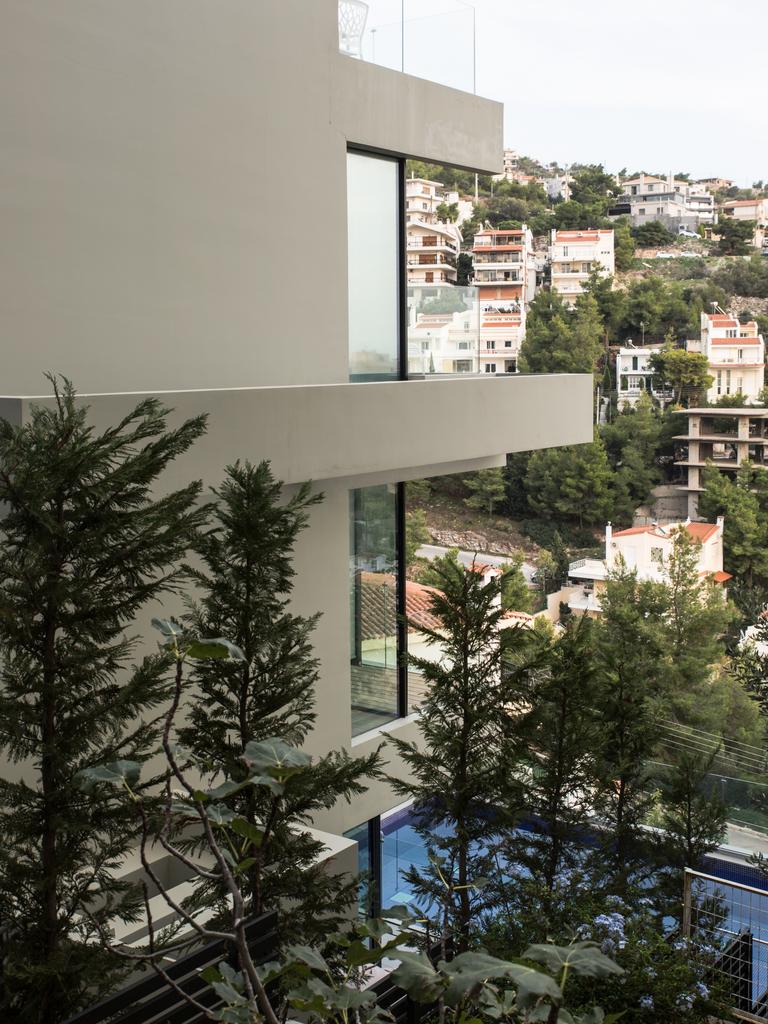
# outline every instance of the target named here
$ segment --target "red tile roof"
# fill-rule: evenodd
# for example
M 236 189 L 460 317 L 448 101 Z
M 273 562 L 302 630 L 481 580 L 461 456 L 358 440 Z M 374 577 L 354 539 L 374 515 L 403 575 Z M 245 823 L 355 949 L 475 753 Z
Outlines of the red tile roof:
M 688 523 L 687 528 L 688 532 L 695 538 L 699 540 L 703 543 L 716 533 L 718 529 L 717 524 L 701 523 Z
M 711 537 L 718 529 L 717 524 L 701 523 L 688 523 L 686 528 L 691 536 L 703 543 Z M 645 526 L 635 527 L 613 533 L 614 538 L 618 537 L 643 534 L 645 533 L 660 537 L 669 537 L 670 533 L 666 531 L 662 531 L 658 526 L 650 525 Z
M 733 578 L 732 574 L 722 571 L 716 571 L 712 576 L 713 580 L 718 583 L 724 583 Z

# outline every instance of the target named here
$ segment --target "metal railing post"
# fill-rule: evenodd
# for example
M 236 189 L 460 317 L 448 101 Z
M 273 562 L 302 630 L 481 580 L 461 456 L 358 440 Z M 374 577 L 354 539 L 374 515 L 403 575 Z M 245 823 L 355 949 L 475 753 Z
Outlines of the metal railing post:
M 691 937 L 692 911 L 692 892 L 693 874 L 687 867 L 684 871 L 683 898 L 683 910 L 681 920 L 681 928 L 683 937 L 688 939 Z

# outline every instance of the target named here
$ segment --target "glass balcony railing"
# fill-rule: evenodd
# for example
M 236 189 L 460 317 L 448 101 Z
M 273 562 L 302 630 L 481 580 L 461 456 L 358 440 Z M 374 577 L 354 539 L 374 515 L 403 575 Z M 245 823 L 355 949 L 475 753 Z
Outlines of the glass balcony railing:
M 339 47 L 341 52 L 356 58 L 469 92 L 475 92 L 475 9 L 467 0 L 339 0 Z
M 517 356 L 522 339 L 522 314 L 518 303 L 511 300 L 500 300 L 494 304 L 482 298 L 477 287 L 433 284 L 410 285 L 407 292 L 408 332 L 408 376 L 412 378 L 469 374 L 500 374 L 517 372 Z

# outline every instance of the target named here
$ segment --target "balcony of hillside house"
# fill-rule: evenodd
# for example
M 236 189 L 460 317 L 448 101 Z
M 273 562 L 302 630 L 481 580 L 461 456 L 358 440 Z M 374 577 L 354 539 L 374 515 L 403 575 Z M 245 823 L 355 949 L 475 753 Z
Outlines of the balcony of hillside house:
M 474 7 L 464 0 L 443 0 L 437 12 L 433 0 L 339 0 L 338 9 L 339 35 L 339 50 L 344 55 L 468 92 L 475 92 Z
M 522 262 L 522 254 L 519 252 L 496 252 L 492 253 L 477 253 L 473 255 L 473 261 L 475 265 L 484 264 L 518 264 Z
M 523 279 L 518 271 L 489 271 L 483 270 L 475 272 L 475 281 L 477 284 L 490 283 L 518 283 Z
M 408 248 L 445 248 L 455 253 L 459 251 L 456 244 L 444 236 L 431 235 L 433 236 L 424 236 L 408 237 Z
M 407 259 L 408 266 L 429 266 L 446 265 L 455 268 L 457 260 L 454 257 L 439 253 L 432 254 L 419 254 L 415 256 L 410 255 Z

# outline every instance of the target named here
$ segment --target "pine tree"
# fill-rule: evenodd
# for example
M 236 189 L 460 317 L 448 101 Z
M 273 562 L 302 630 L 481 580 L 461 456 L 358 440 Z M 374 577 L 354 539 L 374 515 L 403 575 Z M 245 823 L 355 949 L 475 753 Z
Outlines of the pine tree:
M 523 372 L 536 373 L 568 372 L 579 373 L 593 373 L 603 350 L 603 338 L 604 328 L 597 303 L 589 293 L 579 297 L 575 309 L 571 310 L 556 291 L 539 292 L 532 302 L 526 321 L 526 336 L 520 351 L 520 367 Z
M 657 677 L 663 646 L 658 627 L 658 619 L 665 604 L 660 584 L 638 580 L 636 572 L 620 565 L 610 573 L 600 597 L 602 615 L 596 630 L 596 668 L 593 704 L 601 735 L 596 761 L 597 784 L 595 798 L 597 813 L 605 828 L 602 852 L 607 874 L 620 892 L 626 891 L 634 872 L 643 861 L 641 825 L 652 801 L 648 786 L 648 763 L 657 742 Z
M 526 725 L 530 780 L 526 787 L 526 812 L 532 819 L 531 831 L 516 836 L 510 844 L 507 858 L 524 880 L 517 893 L 521 918 L 527 921 L 530 941 L 538 941 L 561 930 L 571 888 L 570 879 L 583 862 L 582 839 L 590 826 L 592 811 L 590 795 L 594 787 L 594 763 L 601 736 L 592 705 L 595 668 L 592 647 L 592 621 L 585 617 L 573 618 L 552 646 L 547 663 L 524 680 L 525 690 L 519 695 L 522 704 L 531 708 Z
M 662 806 L 660 823 L 662 831 L 659 838 L 659 859 L 668 870 L 658 878 L 659 896 L 663 899 L 662 910 L 675 918 L 680 912 L 680 895 L 683 890 L 684 868 L 701 869 L 704 857 L 718 847 L 726 834 L 727 808 L 718 791 L 717 781 L 710 776 L 718 752 L 716 748 L 709 756 L 693 750 L 679 751 L 663 778 L 661 793 Z
M 470 497 L 464 499 L 464 503 L 470 508 L 487 512 L 489 516 L 493 516 L 494 508 L 504 500 L 506 492 L 506 483 L 503 468 L 498 468 L 482 469 L 464 479 L 463 483 L 471 492 Z
M 172 430 L 166 427 L 167 410 L 154 400 L 142 401 L 116 425 L 97 433 L 69 383 L 53 379 L 53 406 L 33 406 L 29 422 L 21 427 L 0 420 L 0 498 L 5 512 L 0 525 L 0 750 L 11 771 L 0 782 L 0 918 L 13 932 L 2 967 L 2 1021 L 49 1024 L 68 1016 L 86 996 L 91 1002 L 115 980 L 115 964 L 98 946 L 83 905 L 106 926 L 117 917 L 131 920 L 137 893 L 113 874 L 135 840 L 135 821 L 129 808 L 113 808 L 107 798 L 84 792 L 77 773 L 95 764 L 121 759 L 146 760 L 156 741 L 155 717 L 167 693 L 167 659 L 155 654 L 132 666 L 137 640 L 124 631 L 142 608 L 180 584 L 178 564 L 206 513 L 198 504 L 199 482 L 157 498 L 155 488 L 164 469 L 205 431 L 203 416 Z
M 711 523 L 720 515 L 725 516 L 724 533 L 724 567 L 744 584 L 751 586 L 759 582 L 768 582 L 768 521 L 762 509 L 759 492 L 755 489 L 764 470 L 756 470 L 750 466 L 742 466 L 734 479 L 714 467 L 707 467 L 703 474 L 704 491 L 700 494 L 698 507 L 700 516 Z
M 540 516 L 562 519 L 575 518 L 580 525 L 601 523 L 612 517 L 615 499 L 613 477 L 603 444 L 598 434 L 593 443 L 570 447 L 546 449 L 534 452 L 529 462 L 525 483 L 529 505 Z
M 395 792 L 413 799 L 417 820 L 416 827 L 433 859 L 429 869 L 412 868 L 405 877 L 427 909 L 445 908 L 447 929 L 455 936 L 459 951 L 470 946 L 474 918 L 487 904 L 490 891 L 480 887 L 480 879 L 497 874 L 493 852 L 501 837 L 508 835 L 520 804 L 520 790 L 511 769 L 519 754 L 519 743 L 509 701 L 529 667 L 527 649 L 537 641 L 531 630 L 499 629 L 502 613 L 498 578 L 484 584 L 480 575 L 446 559 L 439 568 L 439 590 L 433 595 L 430 610 L 441 622 L 440 630 L 420 629 L 428 645 L 435 650 L 436 658 L 409 658 L 410 664 L 423 674 L 427 688 L 419 719 L 420 743 L 392 741 L 411 775 L 410 781 L 391 779 Z
M 309 510 L 322 499 L 305 484 L 285 502 L 282 483 L 274 480 L 268 462 L 254 466 L 247 462 L 232 465 L 216 495 L 215 530 L 201 534 L 195 546 L 203 567 L 191 571 L 200 595 L 189 621 L 193 634 L 226 638 L 243 652 L 245 661 L 217 660 L 197 662 L 193 677 L 199 686 L 189 711 L 189 727 L 180 732 L 182 743 L 208 765 L 213 779 L 241 780 L 247 773 L 241 756 L 247 744 L 277 737 L 297 748 L 304 743 L 316 719 L 314 691 L 318 664 L 311 649 L 311 635 L 318 618 L 293 614 L 289 607 L 295 572 L 291 562 L 297 536 L 307 526 Z M 251 828 L 268 831 L 268 840 L 259 845 L 241 886 L 249 913 L 256 915 L 273 908 L 279 909 L 282 941 L 321 941 L 356 897 L 356 880 L 327 873 L 316 861 L 323 844 L 306 830 L 315 814 L 338 801 L 364 792 L 366 779 L 376 773 L 379 755 L 357 758 L 333 752 L 315 761 L 285 797 L 264 788 L 248 787 L 226 801 Z M 221 907 L 226 896 L 217 888 L 202 888 L 197 897 L 200 902 Z
M 671 554 L 664 564 L 664 609 L 657 619 L 664 656 L 659 664 L 659 678 L 663 686 L 663 701 L 668 714 L 687 724 L 706 727 L 705 722 L 696 720 L 700 710 L 706 710 L 708 689 L 713 677 L 713 666 L 724 656 L 724 635 L 733 613 L 723 598 L 722 589 L 699 575 L 698 561 L 701 544 L 683 526 L 674 530 Z

